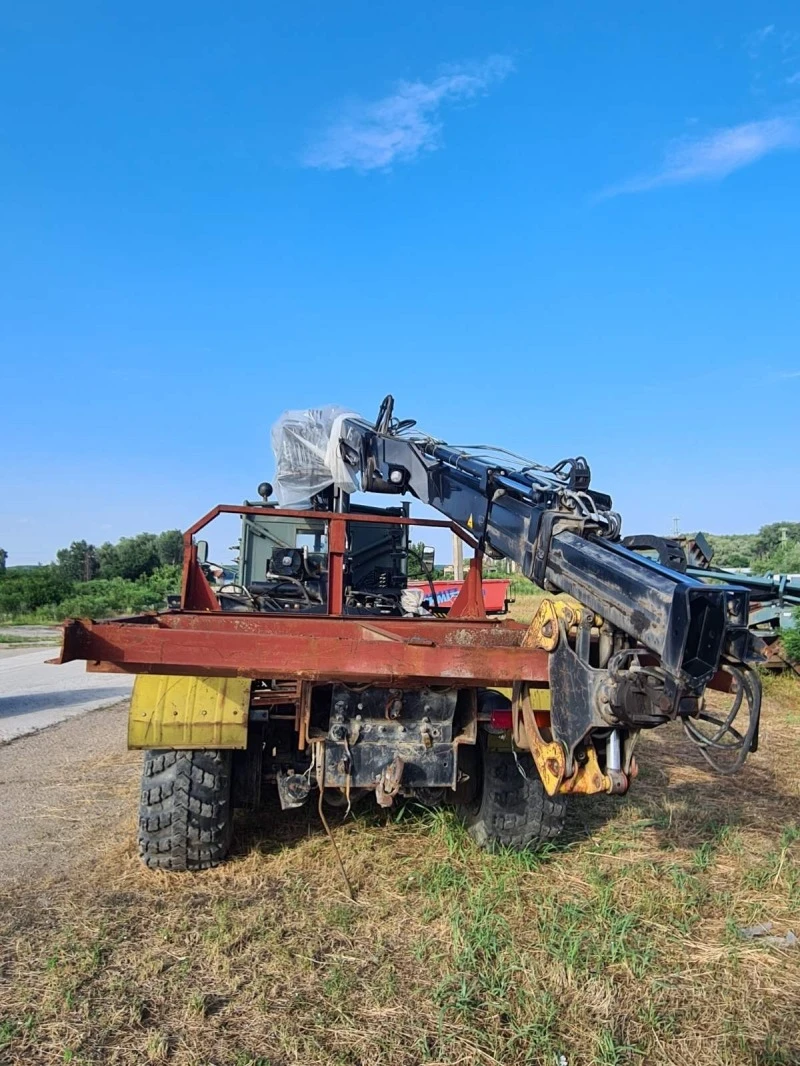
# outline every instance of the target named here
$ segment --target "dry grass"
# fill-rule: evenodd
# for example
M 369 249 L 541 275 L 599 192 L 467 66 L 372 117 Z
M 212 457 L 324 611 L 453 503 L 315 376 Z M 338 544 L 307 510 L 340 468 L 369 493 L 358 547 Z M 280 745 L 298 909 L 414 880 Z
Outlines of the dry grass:
M 358 895 L 354 904 L 344 897 L 331 850 L 312 813 L 243 818 L 232 863 L 203 875 L 158 875 L 141 868 L 133 852 L 133 816 L 113 827 L 103 858 L 56 883 L 21 886 L 3 902 L 0 971 L 0 1063 L 165 1063 L 197 1066 L 482 1064 L 565 1063 L 777 1066 L 800 1062 L 800 948 L 781 950 L 740 939 L 737 929 L 763 921 L 800 933 L 800 815 L 798 685 L 783 679 L 771 682 L 760 751 L 735 780 L 713 778 L 674 726 L 645 737 L 641 747 L 642 776 L 626 799 L 575 800 L 565 841 L 538 857 L 477 852 L 448 811 L 426 812 L 409 806 L 386 817 L 369 808 L 335 830 Z
M 513 603 L 511 604 L 509 612 L 510 616 L 516 620 L 523 622 L 530 622 L 536 613 L 542 601 L 545 597 L 545 593 L 541 592 L 532 586 L 533 592 L 529 595 L 524 595 L 517 592 Z

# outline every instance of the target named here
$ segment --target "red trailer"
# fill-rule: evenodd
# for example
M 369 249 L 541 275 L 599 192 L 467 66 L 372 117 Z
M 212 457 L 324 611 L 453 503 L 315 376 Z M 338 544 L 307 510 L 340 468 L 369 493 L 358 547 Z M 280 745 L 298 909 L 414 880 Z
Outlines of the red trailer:
M 455 580 L 435 580 L 431 582 L 425 581 L 410 581 L 408 587 L 422 592 L 424 596 L 423 605 L 442 609 L 448 611 L 457 598 L 463 585 L 463 581 Z M 483 578 L 482 589 L 484 608 L 487 615 L 507 614 L 510 601 L 509 595 L 510 579 Z M 432 599 L 435 591 L 435 605 Z

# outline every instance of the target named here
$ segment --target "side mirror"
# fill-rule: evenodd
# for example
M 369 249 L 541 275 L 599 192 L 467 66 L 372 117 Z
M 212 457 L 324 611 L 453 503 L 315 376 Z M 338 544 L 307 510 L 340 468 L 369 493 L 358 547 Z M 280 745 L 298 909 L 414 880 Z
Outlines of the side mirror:
M 198 563 L 203 564 L 208 561 L 208 541 L 200 540 L 196 542 L 197 559 Z
M 429 571 L 432 571 L 434 567 L 435 555 L 435 547 L 425 546 L 422 553 L 423 560 Z

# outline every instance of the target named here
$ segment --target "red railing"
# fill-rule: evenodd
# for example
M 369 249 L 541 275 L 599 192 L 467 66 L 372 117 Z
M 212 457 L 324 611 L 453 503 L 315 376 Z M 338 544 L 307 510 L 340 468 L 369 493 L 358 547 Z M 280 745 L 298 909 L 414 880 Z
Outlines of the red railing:
M 451 618 L 485 618 L 485 611 L 482 590 L 482 556 L 478 549 L 478 542 L 453 521 L 377 514 L 304 510 L 284 508 L 218 504 L 184 533 L 184 562 L 181 607 L 185 610 L 219 611 L 219 604 L 198 563 L 194 536 L 221 514 L 260 515 L 271 517 L 317 520 L 326 523 L 328 530 L 328 587 L 327 614 L 338 618 L 343 613 L 344 581 L 344 561 L 346 550 L 347 524 L 353 522 L 389 525 L 401 525 L 448 529 L 476 552 L 475 560 L 449 613 Z

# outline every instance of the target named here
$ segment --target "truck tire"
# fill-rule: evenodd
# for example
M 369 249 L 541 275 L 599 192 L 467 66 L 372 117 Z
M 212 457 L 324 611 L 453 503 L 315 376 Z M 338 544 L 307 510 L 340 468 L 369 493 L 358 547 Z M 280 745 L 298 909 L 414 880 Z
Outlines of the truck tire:
M 462 816 L 471 837 L 482 847 L 490 851 L 503 847 L 519 850 L 532 849 L 557 837 L 562 832 L 566 811 L 566 795 L 548 796 L 531 757 L 519 752 L 515 761 L 513 751 L 488 751 L 485 736 L 479 739 L 480 780 L 473 801 L 461 808 Z
M 233 810 L 231 800 L 231 752 L 215 750 L 151 750 L 145 752 L 139 816 L 139 853 L 144 864 L 152 869 L 175 871 L 195 871 L 215 867 L 226 858 L 231 842 Z

